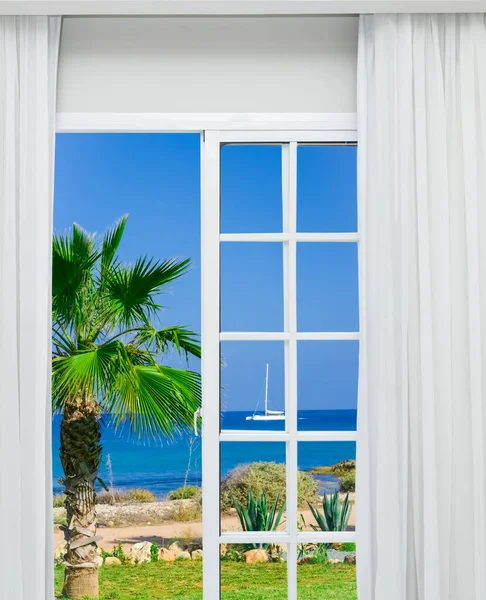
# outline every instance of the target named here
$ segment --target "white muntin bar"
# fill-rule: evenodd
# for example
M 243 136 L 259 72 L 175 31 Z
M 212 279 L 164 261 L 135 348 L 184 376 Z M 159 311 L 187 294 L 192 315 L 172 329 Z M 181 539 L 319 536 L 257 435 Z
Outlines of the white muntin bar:
M 297 571 L 296 548 L 294 541 L 297 533 L 297 506 L 298 502 L 297 481 L 298 464 L 297 457 L 297 343 L 295 335 L 297 331 L 297 244 L 294 236 L 297 225 L 297 142 L 289 142 L 288 192 L 288 230 L 292 237 L 288 243 L 288 286 L 286 290 L 288 297 L 288 328 L 291 338 L 288 342 L 288 411 L 286 421 L 286 427 L 290 437 L 287 443 L 287 489 L 286 514 L 287 526 L 291 539 L 291 543 L 288 549 L 287 571 L 288 579 L 288 600 L 297 600 Z
M 240 544 L 261 543 L 280 544 L 319 543 L 334 543 L 355 542 L 356 538 L 355 531 L 347 531 L 329 532 L 313 531 L 297 532 L 296 536 L 284 531 L 270 532 L 249 532 L 238 531 L 234 532 L 222 532 L 219 538 L 220 544 Z
M 295 340 L 332 341 L 346 341 L 359 340 L 360 336 L 359 332 L 220 332 L 220 341 L 286 341 Z M 288 276 L 284 272 L 284 290 Z M 284 259 L 286 256 L 286 249 L 284 244 Z M 286 309 L 284 304 L 284 314 Z
M 279 243 L 292 241 L 296 242 L 309 243 L 355 243 L 359 242 L 359 237 L 358 233 L 312 233 L 285 232 L 281 233 L 225 233 L 220 235 L 220 241 L 225 243 L 238 242 L 269 243 Z M 286 148 L 284 144 L 283 150 Z
M 291 434 L 287 432 L 265 431 L 254 432 L 243 430 L 222 430 L 220 436 L 220 442 L 289 442 L 291 438 Z M 357 431 L 297 431 L 294 436 L 297 442 L 352 442 L 356 441 Z

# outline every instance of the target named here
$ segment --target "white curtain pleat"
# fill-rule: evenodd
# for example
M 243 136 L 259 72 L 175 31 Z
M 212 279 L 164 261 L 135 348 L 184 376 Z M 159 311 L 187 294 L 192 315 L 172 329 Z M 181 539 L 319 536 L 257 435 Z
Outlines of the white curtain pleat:
M 2 536 L 0 547 L 0 598 L 11 600 L 50 599 L 54 597 L 53 578 L 50 364 L 51 310 L 51 259 L 53 176 L 56 83 L 61 19 L 44 17 L 0 17 L 0 402 L 2 417 L 0 421 L 0 529 Z
M 360 18 L 358 81 L 359 189 L 361 250 L 360 277 L 362 340 L 361 344 L 357 465 L 357 517 L 358 587 L 360 600 L 483 600 L 486 596 L 486 107 L 486 27 L 484 15 L 373 15 Z

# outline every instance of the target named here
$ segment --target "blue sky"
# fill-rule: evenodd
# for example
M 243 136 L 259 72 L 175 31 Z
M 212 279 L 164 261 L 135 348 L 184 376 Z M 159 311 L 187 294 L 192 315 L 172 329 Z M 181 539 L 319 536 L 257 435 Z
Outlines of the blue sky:
M 122 260 L 131 261 L 141 254 L 162 258 L 192 258 L 192 271 L 175 283 L 162 299 L 165 309 L 161 316 L 162 325 L 183 324 L 200 332 L 200 140 L 197 134 L 57 134 L 54 227 L 56 232 L 66 231 L 75 221 L 89 231 L 102 233 L 121 216 L 128 213 L 129 218 L 120 254 Z M 263 244 L 224 243 L 221 252 L 222 286 L 222 331 L 278 331 L 283 329 L 283 287 L 282 244 Z M 298 328 L 302 331 L 356 331 L 358 327 L 357 248 L 355 244 L 306 244 L 299 244 L 297 258 L 297 286 Z M 282 230 L 281 185 L 281 150 L 279 146 L 225 146 L 222 151 L 221 198 L 221 228 L 223 232 L 277 232 Z M 310 147 L 298 148 L 298 231 L 356 231 L 356 149 L 352 147 Z M 356 408 L 358 352 L 358 342 L 298 342 L 299 409 L 338 408 Z M 224 365 L 222 371 L 223 405 L 226 410 L 253 410 L 262 387 L 266 363 L 270 363 L 270 404 L 277 408 L 283 406 L 283 342 L 226 342 L 221 346 Z M 178 358 L 171 356 L 168 363 L 178 365 Z

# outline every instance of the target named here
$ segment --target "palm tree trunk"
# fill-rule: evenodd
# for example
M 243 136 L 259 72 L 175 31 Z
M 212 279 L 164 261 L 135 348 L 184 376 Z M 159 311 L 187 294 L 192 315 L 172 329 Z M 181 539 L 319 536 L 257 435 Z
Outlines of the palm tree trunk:
M 65 572 L 63 595 L 69 598 L 96 598 L 98 594 L 97 540 L 101 538 L 96 537 L 95 485 L 101 458 L 100 409 L 94 398 L 86 394 L 81 394 L 65 402 L 63 418 L 61 425 L 61 444 L 60 457 L 64 472 L 64 482 L 66 496 L 67 526 L 64 531 L 67 548 L 65 556 Z

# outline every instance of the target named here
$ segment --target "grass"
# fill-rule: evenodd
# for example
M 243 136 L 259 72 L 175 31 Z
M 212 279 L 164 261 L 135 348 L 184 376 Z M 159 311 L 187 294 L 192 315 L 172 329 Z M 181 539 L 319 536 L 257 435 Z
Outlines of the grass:
M 171 563 L 159 562 L 133 566 L 109 567 L 100 569 L 100 600 L 166 600 L 171 599 L 202 600 L 202 567 L 200 562 L 187 561 Z M 287 598 L 286 563 L 259 563 L 251 565 L 244 563 L 221 562 L 222 581 L 221 600 L 283 600 Z M 308 564 L 298 566 L 298 586 L 299 600 L 357 600 L 355 566 L 344 564 L 327 564 L 316 565 Z M 62 586 L 63 567 L 56 567 L 55 571 L 56 593 L 59 594 Z

